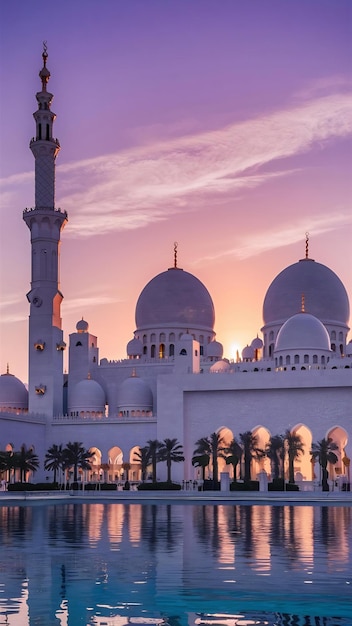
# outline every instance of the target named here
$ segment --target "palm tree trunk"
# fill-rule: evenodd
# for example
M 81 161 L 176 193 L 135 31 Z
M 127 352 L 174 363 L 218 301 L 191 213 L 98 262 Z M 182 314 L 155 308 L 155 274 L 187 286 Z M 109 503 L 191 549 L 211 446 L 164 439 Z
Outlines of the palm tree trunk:
M 295 483 L 294 474 L 294 458 L 293 456 L 289 454 L 289 482 L 290 484 L 294 484 Z

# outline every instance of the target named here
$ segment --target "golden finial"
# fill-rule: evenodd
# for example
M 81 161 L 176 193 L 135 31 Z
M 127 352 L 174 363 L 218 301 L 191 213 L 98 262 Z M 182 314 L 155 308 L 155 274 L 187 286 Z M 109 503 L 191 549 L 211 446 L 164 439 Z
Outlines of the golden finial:
M 178 243 L 176 242 L 174 242 L 174 268 L 177 268 L 177 253 Z
M 306 232 L 305 235 L 306 239 L 305 240 L 305 258 L 308 259 L 309 257 L 309 232 Z
M 305 295 L 306 294 L 302 293 L 301 298 L 301 312 L 305 312 Z
M 47 48 L 47 40 L 43 41 L 43 51 L 42 55 L 44 63 L 45 66 L 47 58 L 48 57 Z
M 9 374 L 10 373 L 9 368 L 9 363 L 7 363 L 6 374 Z

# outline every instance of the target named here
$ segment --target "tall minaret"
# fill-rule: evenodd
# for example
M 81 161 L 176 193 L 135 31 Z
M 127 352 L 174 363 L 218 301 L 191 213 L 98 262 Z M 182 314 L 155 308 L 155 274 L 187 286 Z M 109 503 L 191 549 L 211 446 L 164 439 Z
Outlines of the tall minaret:
M 60 234 L 67 221 L 67 213 L 55 208 L 55 160 L 60 148 L 59 140 L 53 138 L 53 123 L 56 116 L 50 109 L 53 95 L 47 91 L 47 84 L 51 75 L 46 66 L 48 55 L 45 41 L 42 55 L 44 65 L 39 74 L 41 81 L 41 90 L 36 95 L 38 110 L 33 114 L 36 124 L 36 136 L 30 141 L 30 147 L 35 159 L 35 207 L 24 211 L 23 218 L 31 232 L 32 262 L 31 291 L 26 295 L 30 305 L 29 328 L 29 411 L 50 416 L 61 414 L 63 409 L 63 352 L 65 345 L 61 328 L 61 317 L 60 308 L 63 297 L 59 289 L 59 260 Z

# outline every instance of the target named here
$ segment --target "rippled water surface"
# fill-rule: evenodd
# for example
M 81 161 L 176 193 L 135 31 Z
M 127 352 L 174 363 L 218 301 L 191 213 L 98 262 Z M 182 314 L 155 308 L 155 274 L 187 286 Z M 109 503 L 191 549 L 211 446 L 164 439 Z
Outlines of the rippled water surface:
M 80 503 L 70 503 L 0 506 L 0 624 L 24 626 L 76 626 L 80 625 L 121 626 L 128 624 L 156 624 L 214 626 L 280 625 L 285 626 L 352 626 L 352 508 L 347 506 L 304 506 L 230 505 Z

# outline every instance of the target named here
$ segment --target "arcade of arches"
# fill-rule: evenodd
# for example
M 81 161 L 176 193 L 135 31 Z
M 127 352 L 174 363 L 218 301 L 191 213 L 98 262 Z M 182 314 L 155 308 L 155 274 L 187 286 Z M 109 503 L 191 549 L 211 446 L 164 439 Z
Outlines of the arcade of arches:
M 127 480 L 137 482 L 142 480 L 142 471 L 136 455 L 139 451 L 139 446 L 133 446 L 126 456 L 118 445 L 109 448 L 106 460 L 98 447 L 91 447 L 90 451 L 94 453 L 91 459 L 91 471 L 80 472 L 83 480 L 91 482 L 119 482 Z M 294 462 L 295 482 L 319 480 L 320 468 L 318 462 L 313 463 L 310 453 L 313 441 L 310 429 L 305 424 L 297 424 L 290 433 L 300 436 L 303 446 L 303 453 Z M 338 448 L 335 452 L 338 458 L 337 464 L 328 467 L 330 477 L 336 479 L 340 476 L 346 476 L 349 482 L 349 468 L 345 451 L 348 439 L 346 431 L 339 426 L 335 426 L 326 433 L 326 438 L 331 440 L 337 444 Z M 270 481 L 272 477 L 271 461 L 267 456 L 253 456 L 251 463 L 251 478 L 256 479 L 257 475 L 264 470 L 267 474 Z M 252 433 L 256 438 L 256 449 L 265 450 L 273 433 L 263 426 L 259 425 L 253 429 Z M 217 431 L 223 440 L 222 447 L 228 446 L 233 439 L 239 440 L 239 436 L 227 427 L 222 427 Z M 222 472 L 229 473 L 231 481 L 233 478 L 233 466 L 226 463 L 225 459 L 220 455 L 218 459 L 219 477 Z M 243 478 L 244 468 L 243 457 L 242 463 L 237 466 L 236 479 Z M 284 476 L 287 481 L 289 476 L 288 457 L 286 452 L 284 462 Z M 205 473 L 205 478 L 212 478 L 212 462 L 210 461 Z M 194 467 L 192 479 L 200 479 L 202 471 Z M 147 476 L 151 477 L 152 468 L 150 464 L 147 471 Z

